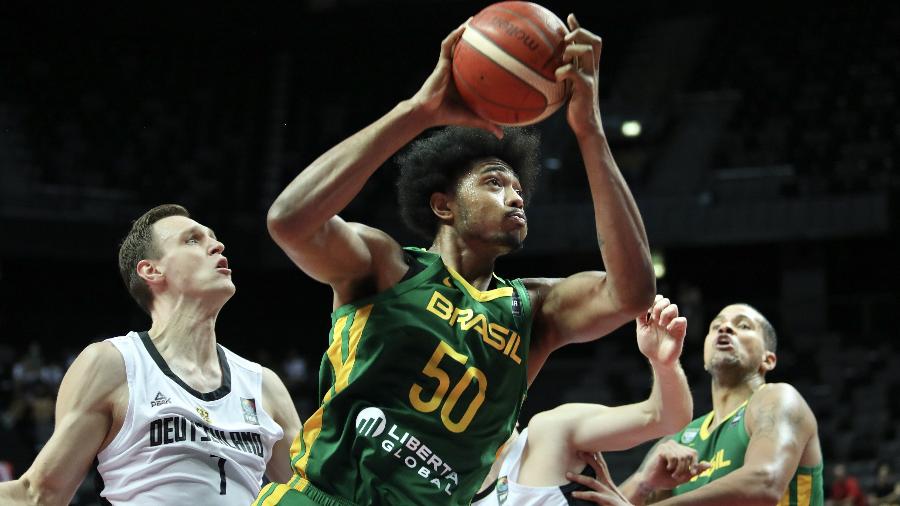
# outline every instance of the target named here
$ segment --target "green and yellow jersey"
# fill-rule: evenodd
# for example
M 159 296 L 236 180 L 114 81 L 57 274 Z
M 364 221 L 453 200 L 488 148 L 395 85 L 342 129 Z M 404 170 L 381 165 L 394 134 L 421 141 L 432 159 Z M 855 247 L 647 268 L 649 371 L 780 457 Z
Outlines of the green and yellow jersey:
M 468 505 L 489 470 L 499 447 L 508 439 L 514 427 L 527 389 L 526 364 L 532 320 L 530 298 L 521 280 L 495 279 L 497 288 L 480 292 L 442 261 L 439 255 L 419 249 L 404 249 L 421 270 L 384 292 L 334 310 L 328 348 L 320 368 L 320 407 L 307 421 L 290 449 L 296 476 L 287 484 L 271 484 L 263 488 L 255 504 L 353 504 L 362 505 L 399 504 Z
M 673 437 L 674 441 L 694 449 L 698 452 L 698 458 L 709 462 L 711 467 L 685 483 L 675 488 L 673 492 L 676 495 L 684 494 L 722 477 L 744 465 L 744 458 L 750 439 L 746 429 L 744 420 L 748 399 L 724 419 L 717 428 L 710 429 L 715 413 L 711 412 L 705 416 L 697 418 Z M 823 464 L 821 463 L 813 467 L 798 467 L 784 495 L 777 506 L 822 506 L 824 502 L 823 477 L 822 478 Z

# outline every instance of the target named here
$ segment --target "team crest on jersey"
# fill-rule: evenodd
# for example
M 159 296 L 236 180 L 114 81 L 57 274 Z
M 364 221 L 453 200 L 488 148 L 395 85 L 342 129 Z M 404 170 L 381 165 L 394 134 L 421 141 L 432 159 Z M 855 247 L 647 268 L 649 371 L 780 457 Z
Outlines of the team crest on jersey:
M 693 441 L 696 437 L 699 432 L 699 429 L 686 429 L 682 435 L 681 440 L 682 444 L 687 444 Z
M 200 416 L 206 423 L 211 423 L 209 412 L 205 409 L 200 406 L 196 407 L 196 411 Z
M 255 403 L 255 399 L 251 398 L 249 399 L 241 398 L 241 404 L 244 418 L 245 422 L 256 425 L 259 425 Z
M 508 477 L 504 476 L 498 479 L 496 485 L 496 489 L 497 497 L 499 504 L 505 504 L 509 492 Z
M 150 404 L 150 407 L 156 407 L 171 403 L 171 399 L 162 394 L 159 390 L 157 394 Z

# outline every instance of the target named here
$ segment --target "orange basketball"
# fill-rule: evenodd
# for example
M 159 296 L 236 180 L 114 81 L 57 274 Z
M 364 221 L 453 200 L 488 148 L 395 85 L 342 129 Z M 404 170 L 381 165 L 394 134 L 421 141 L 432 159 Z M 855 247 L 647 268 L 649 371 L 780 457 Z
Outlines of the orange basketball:
M 565 101 L 568 94 L 566 81 L 556 82 L 554 71 L 563 64 L 564 38 L 568 31 L 565 24 L 549 10 L 534 3 L 518 1 L 507 1 L 490 5 L 477 14 L 469 23 L 454 51 L 452 69 L 455 85 L 466 104 L 481 117 L 498 124 L 509 125 L 525 125 L 541 121 L 557 110 Z

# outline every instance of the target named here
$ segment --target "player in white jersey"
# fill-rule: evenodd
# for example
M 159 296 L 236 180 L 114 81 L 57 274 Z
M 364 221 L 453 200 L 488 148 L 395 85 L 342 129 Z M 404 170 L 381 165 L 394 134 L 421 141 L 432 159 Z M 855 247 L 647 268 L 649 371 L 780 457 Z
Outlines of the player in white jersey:
M 563 506 L 592 503 L 577 501 L 578 491 L 590 489 L 570 481 L 566 476 L 582 473 L 586 466 L 582 453 L 623 450 L 678 430 L 691 420 L 693 405 L 687 381 L 679 363 L 687 322 L 685 318 L 679 316 L 677 306 L 658 294 L 655 302 L 648 312 L 637 319 L 637 340 L 640 351 L 648 358 L 653 370 L 654 383 L 649 398 L 639 403 L 614 407 L 591 404 L 567 404 L 535 415 L 527 428 L 509 441 L 498 458 L 482 489 L 473 502 L 473 506 Z
M 273 372 L 236 355 L 216 343 L 215 323 L 219 312 L 235 291 L 222 244 L 211 230 L 193 220 L 182 206 L 162 205 L 148 211 L 135 222 L 119 250 L 119 268 L 130 293 L 152 319 L 150 331 L 130 334 L 87 346 L 68 370 L 58 392 L 55 431 L 30 468 L 17 480 L 0 484 L 0 502 L 3 506 L 28 504 L 67 505 L 96 457 L 105 486 L 101 494 L 113 504 L 146 505 L 247 505 L 257 496 L 264 472 L 272 481 L 287 481 L 292 474 L 288 447 L 300 428 L 300 420 L 286 387 Z

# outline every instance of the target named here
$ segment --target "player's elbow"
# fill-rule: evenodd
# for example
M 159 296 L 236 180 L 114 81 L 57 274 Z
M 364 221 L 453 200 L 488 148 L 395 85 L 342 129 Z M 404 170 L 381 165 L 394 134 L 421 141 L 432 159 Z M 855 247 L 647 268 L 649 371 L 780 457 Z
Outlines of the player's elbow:
M 750 475 L 748 480 L 751 486 L 758 504 L 769 504 L 774 505 L 778 503 L 784 493 L 785 484 L 782 475 L 777 470 L 769 466 L 757 467 L 750 470 Z
M 651 276 L 649 280 L 637 281 L 627 284 L 627 287 L 618 290 L 617 297 L 620 313 L 627 314 L 629 318 L 635 318 L 648 310 L 652 305 L 654 301 L 656 293 L 656 287 L 655 278 Z
M 296 225 L 297 220 L 296 214 L 278 199 L 268 210 L 266 222 L 268 231 L 270 235 L 276 242 L 280 243 L 290 237 L 294 237 L 303 232 Z

